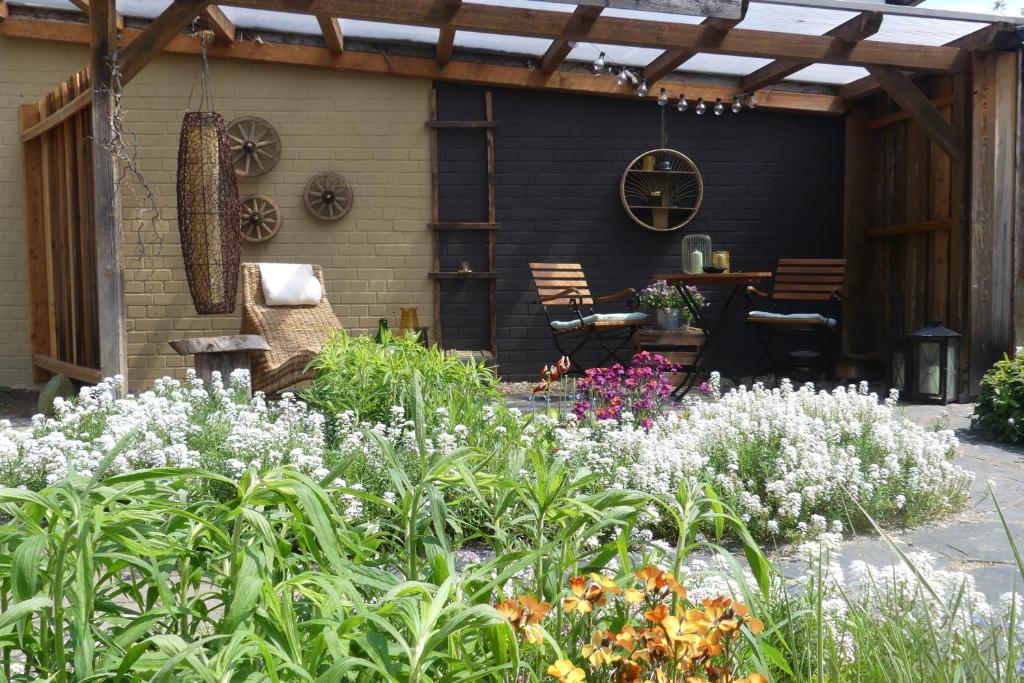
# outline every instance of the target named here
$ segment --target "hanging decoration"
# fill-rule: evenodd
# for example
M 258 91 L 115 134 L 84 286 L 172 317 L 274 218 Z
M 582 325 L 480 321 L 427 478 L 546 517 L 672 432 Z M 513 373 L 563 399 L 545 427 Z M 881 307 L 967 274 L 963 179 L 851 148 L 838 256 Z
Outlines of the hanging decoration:
M 265 195 L 248 195 L 241 198 L 241 234 L 243 239 L 251 243 L 259 243 L 268 241 L 278 234 L 282 220 L 281 213 L 276 203 L 273 199 Z
M 235 171 L 239 176 L 252 177 L 263 175 L 273 169 L 279 161 L 281 153 L 281 142 L 279 134 L 269 122 L 256 116 L 244 116 L 235 119 L 229 123 L 227 129 Z
M 321 220 L 328 221 L 338 220 L 345 216 L 351 208 L 353 199 L 353 192 L 351 186 L 343 176 L 334 172 L 324 172 L 311 177 L 304 189 L 303 196 L 307 208 L 313 216 Z
M 620 199 L 629 217 L 640 226 L 652 231 L 665 232 L 682 228 L 694 218 L 700 206 L 703 195 L 702 178 L 694 163 L 685 155 L 668 147 L 665 107 L 660 110 L 661 124 L 660 147 L 641 154 L 629 163 L 620 180 Z M 710 253 L 706 264 L 710 265 Z
M 234 312 L 240 261 L 240 206 L 236 179 L 225 121 L 222 115 L 214 111 L 206 48 L 213 35 L 203 31 L 198 34 L 200 45 L 200 66 L 184 114 L 179 143 L 177 177 L 178 224 L 187 280 L 196 311 L 200 314 L 221 314 Z M 192 97 L 198 81 L 201 99 L 196 110 L 191 110 Z

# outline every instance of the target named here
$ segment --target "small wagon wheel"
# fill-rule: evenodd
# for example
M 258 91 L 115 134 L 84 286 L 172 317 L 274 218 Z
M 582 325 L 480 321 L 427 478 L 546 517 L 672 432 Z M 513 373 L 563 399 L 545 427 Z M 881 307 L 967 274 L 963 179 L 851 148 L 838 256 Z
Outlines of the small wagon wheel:
M 247 177 L 260 176 L 270 171 L 279 162 L 281 151 L 281 143 L 279 135 L 272 125 L 261 117 L 245 116 L 232 120 L 227 129 L 233 164 L 237 175 Z
M 263 195 L 249 195 L 241 198 L 241 233 L 244 240 L 253 243 L 265 242 L 276 236 L 279 231 L 282 221 L 281 214 L 278 206 L 270 197 Z
M 328 221 L 338 220 L 345 216 L 352 206 L 353 194 L 351 186 L 345 178 L 338 173 L 330 172 L 323 172 L 310 179 L 305 188 L 303 194 L 306 206 L 313 216 L 321 220 Z

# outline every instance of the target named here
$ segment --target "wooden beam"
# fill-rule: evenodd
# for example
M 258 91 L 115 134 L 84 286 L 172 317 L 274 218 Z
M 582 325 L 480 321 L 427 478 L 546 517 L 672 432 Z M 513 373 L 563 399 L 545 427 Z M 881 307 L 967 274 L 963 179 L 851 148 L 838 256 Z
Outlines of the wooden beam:
M 100 344 L 100 371 L 105 378 L 117 375 L 127 378 L 127 346 L 123 264 L 121 255 L 122 237 L 120 189 L 117 180 L 116 161 L 111 150 L 113 132 L 114 90 L 113 56 L 117 47 L 116 9 L 114 0 L 93 0 L 89 15 L 91 36 L 92 114 L 93 221 L 96 237 L 98 312 Z
M 999 49 L 1016 49 L 1021 45 L 1014 23 L 1000 21 L 982 27 L 964 36 L 949 42 L 946 46 L 972 52 Z M 839 95 L 846 100 L 855 100 L 875 93 L 881 90 L 881 85 L 870 75 L 840 86 Z M 923 74 L 910 74 L 911 79 Z
M 907 76 L 897 69 L 890 67 L 870 66 L 868 71 L 889 95 L 929 137 L 933 141 L 956 163 L 963 160 L 963 145 L 962 136 L 921 91 Z
M 741 0 L 550 0 L 556 3 L 614 9 L 622 9 L 684 15 L 714 17 L 726 19 L 738 19 L 742 17 Z
M 839 56 L 848 51 L 853 44 L 876 33 L 881 28 L 882 16 L 879 12 L 863 12 L 824 34 L 835 39 L 834 54 Z M 741 89 L 745 91 L 755 91 L 777 82 L 809 66 L 812 63 L 787 60 L 776 60 L 744 77 L 741 81 Z
M 327 49 L 333 53 L 339 54 L 344 52 L 344 43 L 343 34 L 339 20 L 335 17 L 317 13 L 316 18 L 319 24 Z
M 870 131 L 887 126 L 908 119 L 910 115 L 906 112 L 901 110 L 896 112 L 878 117 L 873 119 L 868 122 L 867 127 Z M 951 106 L 955 100 L 955 96 L 951 93 L 933 98 L 929 101 L 937 108 L 941 108 Z
M 574 41 L 585 37 L 590 28 L 601 13 L 603 8 L 599 6 L 587 5 L 581 5 L 576 8 L 567 22 L 562 36 L 551 43 L 541 59 L 540 69 L 543 74 L 550 74 L 554 72 L 570 53 L 574 46 Z
M 236 27 L 217 5 L 208 5 L 200 11 L 200 15 L 205 21 L 207 26 L 214 34 L 217 40 L 222 42 L 229 43 L 234 42 L 236 34 Z
M 452 58 L 454 47 L 455 30 L 450 24 L 452 18 L 454 17 L 462 3 L 462 0 L 437 0 L 440 4 L 439 12 L 445 19 L 445 24 L 440 27 L 436 52 L 436 61 L 439 66 L 444 67 Z
M 6 20 L 9 16 L 9 8 L 4 0 L 0 0 L 0 22 Z
M 921 233 L 927 232 L 946 231 L 950 230 L 950 221 L 947 217 L 942 219 L 924 220 L 908 223 L 893 225 L 872 227 L 867 229 L 866 233 L 868 237 L 874 238 Z
M 72 4 L 84 14 L 88 14 L 90 10 L 89 9 L 89 0 L 70 0 L 71 4 Z
M 672 72 L 700 51 L 696 49 L 670 49 L 663 52 L 643 69 L 642 76 L 649 84 L 653 83 Z M 743 0 L 741 18 L 733 20 L 725 20 L 708 17 L 701 24 L 705 34 L 700 41 L 702 49 L 707 49 L 721 42 L 725 35 L 744 18 L 748 7 L 748 1 Z
M 62 374 L 78 381 L 97 385 L 105 376 L 102 371 L 77 365 L 56 359 L 51 356 L 37 353 L 32 356 L 33 365 L 55 374 Z M 98 3 L 102 0 L 94 0 Z
M 558 71 L 548 77 L 530 68 L 456 61 L 439 74 L 434 59 L 347 50 L 341 55 L 334 55 L 320 47 L 238 41 L 230 45 L 214 44 L 207 48 L 210 57 L 276 64 L 283 64 L 332 70 L 385 74 L 474 84 L 637 99 L 632 88 L 618 85 L 612 78 L 594 78 L 591 74 L 565 71 Z M 88 30 L 82 24 L 17 17 L 0 24 L 0 34 L 10 37 L 71 43 L 87 43 Z M 758 92 L 759 107 L 774 110 L 800 111 L 828 115 L 842 115 L 846 110 L 846 104 L 837 96 L 774 90 Z M 738 92 L 734 87 L 673 81 L 666 83 L 670 96 L 676 97 L 685 92 L 689 98 L 703 97 L 706 101 L 729 100 Z M 178 35 L 166 48 L 167 53 L 195 55 L 200 51 L 197 41 L 192 36 Z M 140 31 L 126 28 L 125 38 L 136 38 Z M 648 99 L 656 99 L 657 93 L 652 91 Z
M 185 28 L 189 25 L 200 12 L 209 4 L 211 0 L 174 0 L 171 4 L 130 42 L 121 52 L 118 62 L 124 84 L 129 82 Z
M 865 65 L 881 64 L 907 69 L 946 72 L 961 69 L 967 54 L 959 48 L 926 46 L 876 41 L 863 41 L 856 44 L 842 59 L 831 56 L 833 41 L 831 37 L 735 28 L 714 44 L 708 44 L 707 26 L 602 15 L 594 22 L 587 39 L 596 43 L 665 49 L 694 50 L 713 53 L 790 59 L 812 62 Z M 462 6 L 450 23 L 455 30 L 556 39 L 561 36 L 565 23 L 565 13 L 528 8 L 468 3 Z M 433 0 L 309 0 L 315 9 L 339 17 L 398 24 L 441 27 L 449 23 L 439 12 Z M 295 10 L 293 0 L 226 0 L 223 4 L 277 11 Z

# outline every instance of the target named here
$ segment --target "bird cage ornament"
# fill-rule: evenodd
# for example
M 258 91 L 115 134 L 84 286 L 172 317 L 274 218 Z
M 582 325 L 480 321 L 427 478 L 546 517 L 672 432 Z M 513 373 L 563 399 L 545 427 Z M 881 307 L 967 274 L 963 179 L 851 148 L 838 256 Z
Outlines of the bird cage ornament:
M 179 141 L 177 179 L 178 225 L 187 280 L 196 311 L 200 314 L 231 314 L 235 309 L 240 263 L 240 202 L 225 119 L 213 109 L 206 49 L 209 37 L 200 32 L 200 70 L 197 76 L 202 91 L 197 110 L 191 111 L 191 93 L 184 116 Z
M 682 268 L 684 273 L 691 274 L 702 273 L 705 267 L 712 265 L 712 245 L 710 236 L 703 234 L 692 234 L 682 238 Z

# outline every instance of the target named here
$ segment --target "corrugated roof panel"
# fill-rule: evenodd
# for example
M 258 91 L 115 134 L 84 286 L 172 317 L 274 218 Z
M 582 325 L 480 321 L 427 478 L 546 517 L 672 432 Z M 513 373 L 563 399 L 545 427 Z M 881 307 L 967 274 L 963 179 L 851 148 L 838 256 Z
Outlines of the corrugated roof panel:
M 842 85 L 857 80 L 868 75 L 867 70 L 861 67 L 826 64 L 813 64 L 793 74 L 785 79 L 787 81 L 819 84 Z

